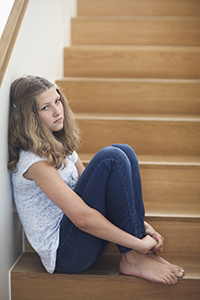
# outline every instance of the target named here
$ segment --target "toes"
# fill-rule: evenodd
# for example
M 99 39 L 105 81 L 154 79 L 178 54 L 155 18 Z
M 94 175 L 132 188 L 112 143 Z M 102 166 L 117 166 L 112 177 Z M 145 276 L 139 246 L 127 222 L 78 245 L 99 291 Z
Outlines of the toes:
M 168 279 L 170 280 L 170 284 L 176 284 L 178 280 L 177 277 L 172 277 L 172 276 Z
M 163 277 L 160 282 L 160 283 L 164 284 L 168 284 L 168 283 Z
M 180 278 L 184 276 L 184 270 L 182 269 L 177 269 L 177 268 L 172 271 L 178 278 Z
M 180 278 L 184 276 L 184 270 L 180 270 L 177 275 L 179 278 L 180 276 Z
M 174 274 L 172 274 L 171 276 L 172 282 L 172 284 L 174 284 L 178 282 L 178 279 L 176 275 Z
M 179 281 L 178 280 L 177 276 L 173 273 L 169 273 L 165 276 L 167 277 L 162 278 L 166 281 L 167 284 L 175 284 Z

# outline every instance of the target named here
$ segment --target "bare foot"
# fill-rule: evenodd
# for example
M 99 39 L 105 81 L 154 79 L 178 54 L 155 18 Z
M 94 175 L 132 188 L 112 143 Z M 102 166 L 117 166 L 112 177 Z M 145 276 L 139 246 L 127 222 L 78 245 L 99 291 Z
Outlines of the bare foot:
M 180 278 L 184 276 L 184 272 L 185 273 L 183 268 L 179 266 L 172 264 L 164 259 L 158 255 L 154 253 L 150 253 L 152 254 L 148 254 L 148 256 L 156 260 L 161 263 L 170 267 L 173 272 L 174 272 L 176 276 Z
M 146 255 L 141 254 L 134 250 L 132 250 L 122 255 L 119 268 L 121 273 L 128 275 L 132 275 L 146 279 L 151 281 L 160 283 L 165 284 L 174 284 L 178 282 L 178 278 L 169 266 L 158 261 Z

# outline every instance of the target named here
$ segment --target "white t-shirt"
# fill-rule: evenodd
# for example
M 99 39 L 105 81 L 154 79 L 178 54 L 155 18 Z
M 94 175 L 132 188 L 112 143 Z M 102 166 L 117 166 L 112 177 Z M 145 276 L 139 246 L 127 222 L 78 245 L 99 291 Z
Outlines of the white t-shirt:
M 12 174 L 13 192 L 17 210 L 27 237 L 32 246 L 39 255 L 44 266 L 49 273 L 53 273 L 55 269 L 56 258 L 56 254 L 59 243 L 59 236 L 60 222 L 64 214 L 61 209 L 56 206 L 43 192 L 35 182 L 30 180 L 25 179 L 23 175 L 29 168 L 33 164 L 39 161 L 48 160 L 38 156 L 32 152 L 21 150 L 19 160 L 17 164 L 17 172 Z M 78 173 L 75 164 L 78 158 L 77 154 L 74 150 L 73 154 L 67 157 L 67 164 L 64 169 L 60 168 L 58 171 L 62 178 L 71 189 L 73 190 L 78 180 Z

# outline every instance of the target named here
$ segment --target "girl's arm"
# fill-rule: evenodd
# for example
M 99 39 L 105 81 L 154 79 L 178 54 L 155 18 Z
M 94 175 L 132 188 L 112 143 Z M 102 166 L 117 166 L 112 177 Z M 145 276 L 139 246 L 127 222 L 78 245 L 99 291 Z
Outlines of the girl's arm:
M 63 211 L 74 224 L 77 227 L 83 231 L 102 239 L 133 249 L 144 254 L 157 244 L 156 240 L 148 236 L 141 240 L 129 234 L 115 226 L 96 210 L 90 207 L 74 192 L 67 185 L 62 179 L 56 169 L 47 162 L 41 161 L 33 164 L 24 175 L 26 179 L 34 180 L 47 196 L 53 202 Z
M 79 177 L 80 179 L 80 177 L 83 172 L 85 168 L 79 157 L 78 158 L 78 159 L 76 163 L 75 164 L 76 167 L 78 172 Z

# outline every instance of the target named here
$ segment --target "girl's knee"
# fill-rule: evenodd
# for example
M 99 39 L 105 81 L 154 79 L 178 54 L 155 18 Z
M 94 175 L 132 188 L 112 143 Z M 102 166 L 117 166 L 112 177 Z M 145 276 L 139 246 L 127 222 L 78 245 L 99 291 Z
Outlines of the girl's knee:
M 106 149 L 107 153 L 107 158 L 111 158 L 109 159 L 116 161 L 120 164 L 126 164 L 130 165 L 130 162 L 128 157 L 125 151 L 119 147 L 116 147 L 110 146 L 105 148 L 108 148 Z
M 109 159 L 114 160 L 121 161 L 128 160 L 128 158 L 125 152 L 121 149 L 118 147 L 109 146 L 102 148 L 95 156 L 102 161 Z
M 128 167 L 129 168 L 132 166 L 130 165 L 134 166 L 135 164 L 138 165 L 138 160 L 136 155 L 134 151 L 129 145 L 123 144 L 116 144 L 102 148 L 95 156 L 95 160 L 93 160 L 97 163 L 105 163 L 105 161 L 107 166 L 108 161 L 112 163 L 112 164 L 117 162 L 119 165 Z
M 133 161 L 134 159 L 137 163 L 138 161 L 138 159 L 135 152 L 132 147 L 127 144 L 113 144 L 112 147 L 115 147 L 120 149 L 125 152 L 125 153 L 128 157 L 129 159 Z

